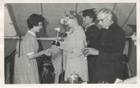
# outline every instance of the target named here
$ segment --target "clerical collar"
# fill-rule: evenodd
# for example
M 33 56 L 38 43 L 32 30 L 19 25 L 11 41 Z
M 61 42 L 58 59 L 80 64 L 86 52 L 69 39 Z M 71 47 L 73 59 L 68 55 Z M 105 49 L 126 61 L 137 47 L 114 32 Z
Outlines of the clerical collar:
M 86 26 L 85 27 L 85 31 L 87 31 L 87 28 L 91 26 L 91 25 L 95 25 L 95 23 L 92 23 Z
M 110 25 L 110 26 L 109 26 L 104 29 L 110 29 L 108 28 L 113 24 L 115 23 L 113 21 Z
M 28 30 L 28 34 L 29 33 L 36 37 L 35 33 L 31 32 L 33 31 Z
M 104 28 L 106 29 L 110 28 L 108 27 Z

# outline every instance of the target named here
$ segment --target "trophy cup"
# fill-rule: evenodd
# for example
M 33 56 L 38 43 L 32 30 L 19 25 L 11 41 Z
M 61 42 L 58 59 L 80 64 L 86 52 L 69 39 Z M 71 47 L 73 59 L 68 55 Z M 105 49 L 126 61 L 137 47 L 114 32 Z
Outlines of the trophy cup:
M 69 76 L 67 78 L 68 83 L 73 84 L 79 83 L 79 78 L 78 74 L 77 74 L 74 72 Z
M 60 21 L 59 21 L 61 25 L 65 25 L 65 19 L 60 19 Z
M 60 28 L 55 28 L 53 29 L 57 32 L 56 39 L 57 40 L 53 40 L 52 45 L 60 46 L 59 39 Z

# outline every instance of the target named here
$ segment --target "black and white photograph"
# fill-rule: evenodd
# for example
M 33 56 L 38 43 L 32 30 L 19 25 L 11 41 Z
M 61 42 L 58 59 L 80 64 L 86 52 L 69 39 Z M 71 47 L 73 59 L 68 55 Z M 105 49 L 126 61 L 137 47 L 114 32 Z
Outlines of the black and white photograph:
M 77 2 L 53 2 L 49 3 L 45 2 L 33 2 L 6 2 L 2 4 L 3 10 L 3 50 L 2 71 L 3 77 L 1 78 L 3 81 L 3 85 L 12 85 L 10 84 L 19 85 L 24 85 L 39 84 L 46 88 L 49 84 L 49 87 L 54 84 L 59 84 L 58 86 L 62 84 L 81 84 L 85 86 L 90 84 L 92 86 L 96 85 L 97 86 L 104 84 L 101 88 L 108 84 L 112 84 L 115 86 L 114 88 L 121 88 L 121 86 L 116 86 L 119 85 L 134 84 L 134 86 L 130 85 L 125 88 L 131 87 L 136 88 L 139 80 L 138 74 L 138 53 L 137 49 L 138 43 L 138 16 L 138 2 L 97 2 Z M 107 87 L 112 88 L 114 87 Z

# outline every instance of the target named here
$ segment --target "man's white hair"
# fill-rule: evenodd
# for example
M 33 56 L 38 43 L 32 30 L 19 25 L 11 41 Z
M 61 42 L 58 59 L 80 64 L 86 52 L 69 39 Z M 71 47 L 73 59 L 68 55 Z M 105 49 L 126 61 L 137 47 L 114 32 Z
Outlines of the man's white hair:
M 113 15 L 113 14 L 111 10 L 107 8 L 103 8 L 99 10 L 98 13 L 99 14 L 103 14 L 107 16 L 107 19 L 114 20 L 112 19 Z

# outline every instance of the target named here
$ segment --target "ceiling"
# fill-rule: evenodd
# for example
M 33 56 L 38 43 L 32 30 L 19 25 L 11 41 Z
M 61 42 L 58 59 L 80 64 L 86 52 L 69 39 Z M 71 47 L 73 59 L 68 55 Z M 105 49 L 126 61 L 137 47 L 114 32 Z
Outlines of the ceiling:
M 39 36 L 42 37 L 46 36 L 51 37 L 56 35 L 54 31 L 52 30 L 56 27 L 61 27 L 61 25 L 59 23 L 59 19 L 63 17 L 64 11 L 69 10 L 77 10 L 77 12 L 79 12 L 85 9 L 96 8 L 97 11 L 102 8 L 108 8 L 112 10 L 117 17 L 118 23 L 123 29 L 124 30 L 126 35 L 130 35 L 132 31 L 132 28 L 127 25 L 136 25 L 136 3 L 48 3 L 50 4 L 44 3 L 34 3 L 36 4 L 30 3 L 20 3 L 13 4 L 15 3 L 11 4 L 10 3 L 14 16 L 16 22 L 15 22 L 18 28 L 17 31 L 18 29 L 23 36 L 27 31 L 28 30 L 26 21 L 30 15 L 34 13 L 41 14 L 44 16 L 48 23 L 48 24 L 43 31 L 42 31 L 37 35 L 41 35 Z M 7 30 L 5 34 L 8 35 Z M 9 30 L 9 28 L 5 27 L 6 28 Z M 6 16 L 5 19 L 7 18 Z M 9 34 L 10 36 L 10 33 Z

